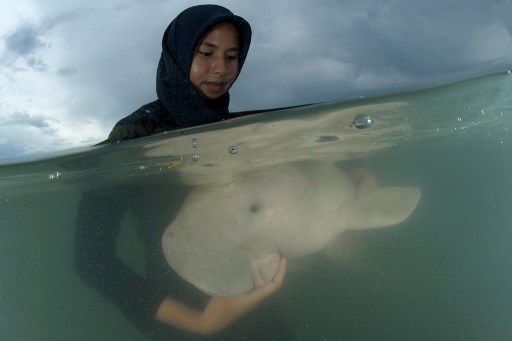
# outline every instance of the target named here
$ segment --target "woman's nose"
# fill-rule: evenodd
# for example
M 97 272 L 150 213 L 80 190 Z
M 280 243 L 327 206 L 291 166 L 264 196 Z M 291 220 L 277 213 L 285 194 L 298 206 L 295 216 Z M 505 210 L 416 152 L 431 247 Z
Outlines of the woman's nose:
M 226 63 L 224 59 L 225 58 L 216 58 L 213 62 L 211 67 L 212 73 L 217 74 L 221 74 L 225 72 L 226 68 Z

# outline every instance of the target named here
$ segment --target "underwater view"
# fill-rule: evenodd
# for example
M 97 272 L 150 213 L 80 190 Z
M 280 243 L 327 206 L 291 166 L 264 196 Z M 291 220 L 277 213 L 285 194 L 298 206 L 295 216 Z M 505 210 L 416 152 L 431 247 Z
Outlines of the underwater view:
M 512 336 L 512 105 L 512 73 L 506 71 L 433 88 L 309 105 L 237 117 L 213 124 L 172 131 L 145 138 L 36 157 L 0 161 L 0 340 L 463 340 L 509 340 Z M 254 289 L 251 265 L 258 259 L 270 260 L 261 266 L 264 282 L 275 273 L 279 255 L 287 257 L 286 275 L 282 288 L 228 329 L 210 337 L 194 335 L 155 322 L 145 334 L 139 330 L 137 316 L 127 316 L 111 301 L 128 302 L 132 294 L 112 285 L 108 295 L 94 276 L 99 273 L 117 284 L 160 272 L 180 300 L 197 307 L 210 295 L 239 295 Z M 100 219 L 120 221 L 120 231 L 94 230 L 88 223 L 100 208 L 112 214 Z M 352 174 L 354 169 L 363 169 L 372 181 L 368 188 Z M 122 265 L 123 271 L 111 272 L 105 258 Z

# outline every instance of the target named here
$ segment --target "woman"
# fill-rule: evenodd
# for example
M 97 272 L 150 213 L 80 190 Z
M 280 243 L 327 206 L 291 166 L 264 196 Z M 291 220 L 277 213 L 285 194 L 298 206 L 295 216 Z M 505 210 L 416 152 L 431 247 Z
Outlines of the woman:
M 175 274 L 162 274 L 165 261 L 160 245 L 163 230 L 170 222 L 171 217 L 167 213 L 173 204 L 167 201 L 169 190 L 160 184 L 153 186 L 146 184 L 138 186 L 112 188 L 107 191 L 90 191 L 82 195 L 77 221 L 77 232 L 75 254 L 75 266 L 78 272 L 86 281 L 119 307 L 126 316 L 142 330 L 149 330 L 154 319 L 174 327 L 195 333 L 206 334 L 214 333 L 227 327 L 280 287 L 284 278 L 285 264 L 283 259 L 273 281 L 245 295 L 237 297 L 214 297 L 190 303 L 196 308 L 186 306 L 190 301 L 176 299 L 186 294 L 179 293 L 172 299 L 172 288 L 184 287 Z M 228 118 L 229 89 L 239 75 L 249 48 L 251 37 L 251 28 L 245 20 L 219 5 L 202 5 L 189 8 L 176 17 L 165 31 L 162 43 L 162 53 L 157 72 L 157 100 L 145 105 L 116 124 L 105 143 L 136 138 L 179 128 L 215 122 Z M 145 276 L 138 274 L 120 260 L 116 253 L 116 245 L 121 225 L 121 220 L 128 209 L 138 223 L 139 234 L 146 247 L 146 259 L 149 264 Z
M 229 89 L 238 76 L 245 61 L 251 40 L 251 28 L 243 18 L 233 15 L 228 9 L 214 5 L 202 5 L 189 8 L 184 11 L 173 20 L 165 31 L 162 42 L 162 52 L 157 72 L 156 88 L 158 97 L 156 101 L 147 104 L 118 122 L 105 143 L 136 138 L 174 129 L 215 122 L 229 118 Z

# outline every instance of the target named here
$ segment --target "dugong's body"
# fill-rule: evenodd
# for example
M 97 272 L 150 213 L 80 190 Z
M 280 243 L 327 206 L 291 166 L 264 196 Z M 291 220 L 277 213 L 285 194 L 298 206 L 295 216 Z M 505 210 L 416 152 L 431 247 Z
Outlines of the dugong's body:
M 230 296 L 245 293 L 254 288 L 254 271 L 264 283 L 270 281 L 275 273 L 281 255 L 290 259 L 302 257 L 321 250 L 340 233 L 346 230 L 387 226 L 399 223 L 409 216 L 419 201 L 421 191 L 417 188 L 401 188 L 395 187 L 381 188 L 357 198 L 355 184 L 337 165 L 319 162 L 294 162 L 242 174 L 230 183 L 219 186 L 199 186 L 189 195 L 177 217 L 165 231 L 162 242 L 164 253 L 170 266 L 184 278 L 208 294 Z

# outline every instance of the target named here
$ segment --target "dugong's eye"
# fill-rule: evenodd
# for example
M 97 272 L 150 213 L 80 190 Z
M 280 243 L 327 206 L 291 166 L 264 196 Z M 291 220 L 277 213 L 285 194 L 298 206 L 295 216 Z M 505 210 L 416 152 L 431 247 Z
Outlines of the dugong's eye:
M 260 209 L 260 207 L 256 204 L 254 204 L 250 206 L 250 211 L 253 213 L 257 213 Z

